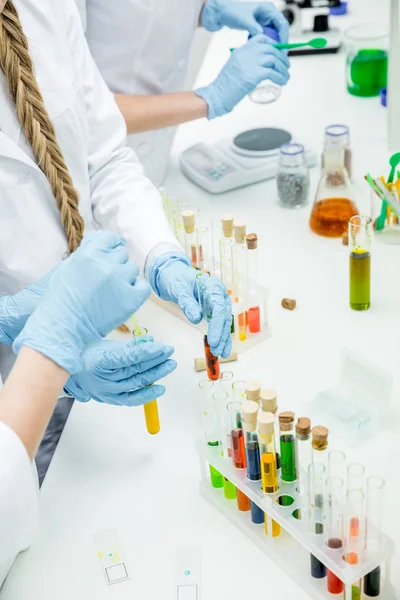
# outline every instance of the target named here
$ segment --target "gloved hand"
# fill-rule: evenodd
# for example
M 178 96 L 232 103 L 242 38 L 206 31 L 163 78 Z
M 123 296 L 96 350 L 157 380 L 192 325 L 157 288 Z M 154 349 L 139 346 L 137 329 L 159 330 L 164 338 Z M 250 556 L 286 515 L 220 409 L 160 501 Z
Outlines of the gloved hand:
M 0 343 L 7 345 L 12 343 L 23 328 L 29 317 L 37 307 L 42 297 L 50 279 L 54 272 L 52 271 L 43 277 L 35 282 L 30 286 L 15 295 L 0 297 Z
M 164 255 L 158 259 L 152 270 L 156 273 L 153 277 L 153 288 L 162 299 L 176 302 L 192 324 L 199 324 L 203 317 L 200 304 L 198 303 L 196 279 L 197 270 L 188 265 L 184 256 L 182 261 L 168 255 Z M 216 356 L 228 357 L 231 352 L 232 345 L 230 336 L 232 317 L 231 301 L 226 289 L 220 280 L 212 276 L 210 278 L 212 315 L 208 325 L 208 339 L 212 353 Z
M 138 406 L 156 399 L 165 393 L 165 387 L 161 385 L 151 385 L 156 381 L 165 377 L 175 370 L 177 364 L 175 360 L 168 360 L 175 350 L 172 346 L 154 342 L 152 337 L 145 344 L 135 340 L 124 342 L 103 340 L 88 347 L 82 355 L 83 370 L 79 373 L 70 376 L 64 389 L 78 400 L 84 402 L 93 399 L 100 402 L 121 406 Z
M 225 0 L 208 0 L 203 7 L 201 18 L 204 28 L 209 31 L 216 31 L 225 26 L 233 29 L 246 30 L 253 36 L 263 32 L 262 26 L 272 26 L 278 31 L 280 42 L 287 43 L 289 36 L 289 26 L 288 22 L 281 12 L 270 2 L 249 2 Z
M 247 43 L 233 51 L 230 58 L 221 71 L 215 81 L 205 87 L 194 90 L 195 94 L 203 98 L 208 103 L 208 120 L 228 113 L 249 93 L 261 82 L 268 79 L 279 85 L 285 86 L 289 79 L 289 60 L 284 52 L 275 48 L 265 34 L 253 36 Z
M 143 281 L 135 281 L 139 271 L 136 265 L 128 261 L 128 255 L 123 238 L 113 233 L 97 232 L 92 239 L 62 263 L 50 279 L 46 290 L 38 307 L 28 320 L 24 328 L 14 342 L 13 348 L 16 354 L 24 344 L 42 353 L 71 373 L 79 372 L 82 368 L 82 354 L 87 346 L 103 337 L 137 310 L 150 294 L 150 287 Z

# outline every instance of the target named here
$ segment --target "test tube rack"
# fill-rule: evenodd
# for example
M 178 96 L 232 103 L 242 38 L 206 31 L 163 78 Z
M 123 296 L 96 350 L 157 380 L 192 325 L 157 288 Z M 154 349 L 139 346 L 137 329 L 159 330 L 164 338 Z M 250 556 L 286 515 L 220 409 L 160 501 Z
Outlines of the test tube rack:
M 329 593 L 326 588 L 326 579 L 315 579 L 310 574 L 310 553 L 318 559 L 344 583 L 344 597 L 352 599 L 352 585 L 357 583 L 366 575 L 378 567 L 383 567 L 384 576 L 381 583 L 380 600 L 395 600 L 395 591 L 390 582 L 390 561 L 394 553 L 395 544 L 393 540 L 383 534 L 380 551 L 366 558 L 357 565 L 352 565 L 342 560 L 337 562 L 329 554 L 329 550 L 324 543 L 323 536 L 310 533 L 307 500 L 296 491 L 296 483 L 288 483 L 280 482 L 279 490 L 272 494 L 265 494 L 261 489 L 261 482 L 248 481 L 245 469 L 241 470 L 234 467 L 231 459 L 221 456 L 221 448 L 209 446 L 203 438 L 197 442 L 197 451 L 200 461 L 201 474 L 200 493 L 217 508 L 247 536 L 273 561 L 316 600 L 339 598 L 343 598 L 343 593 L 335 595 Z M 208 465 L 211 465 L 245 494 L 248 498 L 259 506 L 267 515 L 281 526 L 282 532 L 280 536 L 275 538 L 266 535 L 263 524 L 256 525 L 251 520 L 249 512 L 239 511 L 235 500 L 226 499 L 222 488 L 218 489 L 211 486 Z M 281 498 L 291 498 L 294 502 L 286 506 L 279 504 Z M 300 515 L 301 519 L 295 518 L 294 514 Z

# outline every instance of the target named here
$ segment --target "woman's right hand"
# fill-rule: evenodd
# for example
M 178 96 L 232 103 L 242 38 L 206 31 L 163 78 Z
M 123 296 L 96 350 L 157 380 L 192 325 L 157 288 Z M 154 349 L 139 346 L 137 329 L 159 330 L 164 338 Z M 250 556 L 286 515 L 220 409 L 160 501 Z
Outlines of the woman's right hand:
M 43 353 L 70 373 L 79 372 L 82 368 L 82 353 L 88 345 L 100 339 L 138 310 L 150 294 L 150 288 L 145 281 L 136 279 L 139 272 L 138 267 L 129 261 L 124 239 L 117 234 L 109 232 L 90 233 L 90 238 L 58 268 L 50 280 L 42 300 L 15 341 L 13 347 L 17 354 L 23 344 Z
M 200 96 L 207 102 L 209 109 L 207 118 L 211 119 L 229 113 L 243 98 L 257 87 L 263 81 L 268 79 L 277 84 L 283 86 L 287 83 L 290 77 L 289 72 L 290 62 L 285 52 L 274 47 L 268 37 L 262 33 L 251 38 L 247 43 L 233 51 L 230 58 L 214 82 L 206 87 L 195 90 L 196 95 Z

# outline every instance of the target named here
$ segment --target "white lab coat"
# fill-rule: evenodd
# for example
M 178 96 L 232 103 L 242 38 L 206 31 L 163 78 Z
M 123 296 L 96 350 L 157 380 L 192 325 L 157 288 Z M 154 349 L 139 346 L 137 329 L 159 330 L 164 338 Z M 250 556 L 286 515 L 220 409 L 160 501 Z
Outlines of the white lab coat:
M 58 140 L 80 198 L 80 210 L 87 228 L 99 228 L 117 231 L 127 238 L 131 258 L 143 269 L 148 255 L 158 244 L 179 247 L 166 219 L 159 194 L 149 180 L 144 177 L 142 168 L 132 150 L 126 147 L 126 128 L 113 96 L 103 81 L 91 57 L 86 43 L 77 9 L 73 0 L 14 0 L 29 41 L 30 52 L 34 62 L 37 79 L 56 130 Z M 67 254 L 66 237 L 60 223 L 60 215 L 46 178 L 37 166 L 15 115 L 15 109 L 2 78 L 0 76 L 0 294 L 14 294 L 52 269 Z M 0 345 L 0 368 L 3 378 L 9 372 L 11 363 L 10 349 Z
M 39 530 L 38 484 L 35 466 L 31 463 L 25 447 L 17 435 L 0 420 L 0 588 L 18 553 L 27 548 L 35 541 Z
M 117 93 L 142 95 L 171 93 L 183 90 L 190 49 L 204 0 L 113 0 L 76 0 L 80 9 L 83 21 L 87 25 L 86 34 L 92 55 L 104 79 L 112 92 Z M 161 184 L 166 173 L 172 143 L 176 128 L 170 128 L 128 136 L 128 143 L 137 153 L 144 167 L 146 175 L 157 185 Z

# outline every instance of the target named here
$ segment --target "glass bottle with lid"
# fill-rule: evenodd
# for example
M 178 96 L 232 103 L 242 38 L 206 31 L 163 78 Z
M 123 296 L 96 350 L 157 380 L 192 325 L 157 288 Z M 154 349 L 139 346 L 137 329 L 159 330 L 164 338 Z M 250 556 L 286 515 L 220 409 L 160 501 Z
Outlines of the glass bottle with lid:
M 308 201 L 309 183 L 309 175 L 308 168 L 305 161 L 304 148 L 301 144 L 293 143 L 289 143 L 281 146 L 280 151 L 280 159 L 277 178 L 277 184 L 279 203 L 282 207 L 289 208 L 298 208 L 306 205 Z
M 344 164 L 346 168 L 350 178 L 352 177 L 352 153 L 350 139 L 350 130 L 348 126 L 343 124 L 333 124 L 326 127 L 325 129 L 324 146 L 322 156 L 322 168 L 324 165 L 324 155 L 325 149 L 328 145 L 332 136 L 337 136 L 339 142 L 341 141 L 345 150 L 344 157 Z
M 344 164 L 345 152 L 343 137 L 343 132 L 331 132 L 326 138 L 326 142 L 324 150 L 324 164 L 309 222 L 311 228 L 315 233 L 327 237 L 341 237 L 348 227 L 348 222 L 350 218 L 358 213 L 353 197 L 353 193 L 348 172 Z
M 271 103 L 278 99 L 281 94 L 282 88 L 280 85 L 276 84 L 270 80 L 265 80 L 258 85 L 249 95 L 249 97 L 253 102 L 261 104 L 266 104 Z M 272 27 L 263 27 L 264 34 L 268 36 L 274 42 L 279 42 L 279 35 L 277 31 Z

